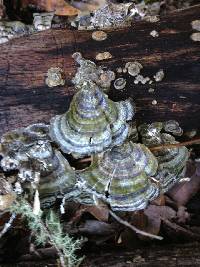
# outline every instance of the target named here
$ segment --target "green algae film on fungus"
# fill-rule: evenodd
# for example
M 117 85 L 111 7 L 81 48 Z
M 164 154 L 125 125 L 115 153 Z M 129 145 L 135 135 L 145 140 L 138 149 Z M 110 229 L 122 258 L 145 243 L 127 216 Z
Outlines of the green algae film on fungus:
M 82 87 L 74 96 L 69 109 L 65 114 L 56 116 L 51 120 L 50 127 L 50 134 L 53 141 L 57 143 L 62 151 L 69 154 L 71 153 L 74 157 L 81 157 L 101 152 L 106 149 L 115 145 L 118 145 L 123 143 L 127 137 L 129 129 L 128 121 L 132 120 L 134 113 L 134 109 L 130 100 L 127 100 L 118 102 L 114 102 L 108 99 L 107 95 L 102 92 L 93 82 L 85 82 Z
M 63 193 L 73 188 L 76 181 L 75 178 L 75 172 L 70 166 L 68 162 L 58 150 L 52 147 L 50 140 L 48 138 L 48 126 L 43 124 L 35 124 L 27 127 L 18 129 L 4 134 L 1 139 L 1 149 L 0 154 L 4 157 L 1 162 L 1 166 L 5 171 L 18 170 L 17 181 L 21 183 L 24 189 L 31 191 L 38 187 L 41 199 L 41 203 L 46 206 L 55 201 L 57 195 L 62 192 Z
M 139 144 L 135 144 L 130 141 L 120 146 L 117 146 L 101 154 L 94 156 L 90 167 L 80 173 L 80 177 L 88 191 L 98 197 L 103 199 L 108 202 L 113 210 L 120 210 L 133 211 L 143 209 L 146 207 L 149 201 L 156 198 L 159 194 L 159 189 L 156 184 L 151 182 L 150 177 L 156 174 L 158 164 L 156 159 L 146 146 Z
M 189 157 L 189 152 L 186 147 L 182 146 L 183 147 L 167 148 L 153 152 L 158 161 L 158 171 L 155 177 L 159 182 L 161 187 L 164 192 L 168 191 L 170 188 L 182 178 L 184 177 L 186 168 L 186 163 Z M 150 148 L 157 145 L 174 144 L 178 143 L 172 135 L 165 132 L 166 131 L 171 132 L 176 134 L 180 134 L 180 128 L 179 124 L 175 121 L 170 121 L 165 123 L 157 122 L 150 124 L 144 124 L 139 127 L 139 132 L 142 138 L 143 144 Z
M 105 93 L 105 88 L 109 89 L 113 80 L 116 89 L 123 89 L 127 81 L 123 78 L 115 79 L 115 73 L 96 64 L 89 60 L 84 59 L 80 53 L 76 53 L 72 56 L 79 65 L 76 75 L 72 81 L 77 90 L 72 100 L 68 111 L 51 119 L 50 125 L 36 124 L 4 134 L 1 140 L 1 149 L 0 153 L 3 157 L 1 164 L 3 171 L 18 170 L 17 179 L 15 183 L 15 193 L 22 194 L 24 190 L 29 192 L 38 190 L 43 208 L 53 204 L 58 197 L 63 198 L 63 202 L 69 199 L 88 205 L 93 205 L 96 199 L 104 200 L 114 210 L 134 211 L 146 208 L 149 201 L 154 199 L 160 194 L 160 189 L 165 192 L 184 176 L 186 163 L 189 155 L 187 148 L 181 147 L 166 149 L 152 153 L 147 149 L 155 145 L 170 144 L 178 143 L 172 135 L 180 136 L 183 132 L 178 123 L 172 120 L 162 123 L 145 124 L 139 127 L 139 137 L 134 119 L 135 109 L 131 99 L 114 103 Z M 120 71 L 125 72 L 134 77 L 135 81 L 143 83 L 151 82 L 150 78 L 139 74 L 143 66 L 138 62 L 134 61 L 126 64 Z M 92 156 L 92 163 L 82 171 L 76 170 L 69 165 L 67 154 L 79 159 L 86 156 Z M 155 81 L 160 81 L 164 78 L 162 70 L 154 76 Z M 53 85 L 58 85 L 59 78 L 63 77 L 58 73 L 53 80 Z M 138 143 L 139 139 L 143 144 Z

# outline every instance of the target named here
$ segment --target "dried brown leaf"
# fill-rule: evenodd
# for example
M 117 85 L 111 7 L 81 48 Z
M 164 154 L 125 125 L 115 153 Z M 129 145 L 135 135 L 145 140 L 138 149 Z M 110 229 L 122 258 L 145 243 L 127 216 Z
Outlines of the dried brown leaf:
M 194 174 L 189 178 L 189 181 L 184 181 L 179 183 L 172 188 L 167 194 L 176 202 L 178 206 L 185 206 L 192 197 L 199 191 L 200 187 L 200 163 L 197 163 L 196 166 L 196 170 Z
M 129 221 L 129 223 L 142 230 L 145 230 L 148 222 L 147 217 L 144 213 L 143 211 L 136 211 L 138 212 L 133 212 L 131 215 L 131 217 Z
M 165 197 L 162 193 L 160 196 L 151 202 L 151 204 L 159 206 L 164 206 L 165 204 Z
M 4 211 L 10 208 L 11 204 L 12 205 L 16 198 L 16 195 L 13 193 L 9 193 L 5 195 L 0 195 L 0 211 Z
M 85 1 L 77 0 L 73 0 L 72 3 L 73 6 L 79 10 L 85 13 L 85 12 L 89 13 L 87 12 L 92 12 L 100 8 L 104 5 L 105 5 L 106 1 L 107 0 L 89 0 Z
M 176 217 L 176 213 L 172 208 L 165 206 L 163 206 L 149 205 L 147 209 L 144 212 L 148 219 L 148 223 L 146 228 L 145 230 L 153 234 L 158 234 L 160 230 L 161 222 L 161 218 L 169 219 L 170 220 Z
M 107 222 L 108 220 L 109 215 L 109 211 L 107 207 L 105 206 L 93 206 L 81 205 L 80 207 L 75 213 L 73 217 L 70 221 L 72 222 L 70 223 L 76 223 L 80 221 L 83 214 L 88 213 L 92 215 L 95 218 L 100 221 L 102 221 Z
M 86 212 L 88 212 L 96 218 L 97 220 L 107 222 L 108 220 L 109 214 L 109 210 L 105 205 L 104 207 L 100 206 L 88 206 L 85 211 Z
M 130 215 L 129 219 L 124 217 L 123 219 L 128 221 L 131 225 L 133 225 L 139 229 L 143 231 L 146 231 L 148 223 L 148 219 L 146 215 L 145 215 L 143 211 L 139 211 L 137 212 L 133 212 L 128 215 Z M 117 242 L 119 243 L 119 241 L 121 238 L 121 243 L 126 246 L 129 247 L 133 248 L 133 247 L 138 245 L 138 237 L 142 239 L 144 239 L 145 238 L 141 236 L 136 234 L 135 232 L 128 228 L 125 228 L 121 234 L 120 237 L 120 239 L 118 238 Z
M 67 3 L 63 0 L 23 0 L 22 3 L 22 5 L 24 8 L 28 6 L 29 5 L 33 5 L 38 8 L 44 11 L 50 12 L 54 11 L 56 15 L 65 16 L 73 16 L 77 15 L 79 11 L 75 8 Z

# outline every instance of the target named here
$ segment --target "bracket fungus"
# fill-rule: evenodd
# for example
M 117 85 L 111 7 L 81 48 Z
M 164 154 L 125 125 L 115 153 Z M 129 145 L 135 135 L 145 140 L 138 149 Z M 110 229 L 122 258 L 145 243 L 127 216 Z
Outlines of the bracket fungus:
M 154 76 L 155 81 L 158 82 L 162 81 L 164 79 L 165 75 L 164 71 L 162 69 L 158 71 Z
M 1 44 L 5 43 L 14 38 L 30 34 L 30 33 L 34 32 L 34 27 L 31 25 L 26 25 L 23 23 L 19 21 L 0 21 L 0 44 Z
M 27 153 L 29 158 L 27 162 L 22 163 L 21 171 L 30 171 L 33 176 L 38 173 L 39 177 L 37 186 L 41 197 L 41 202 L 43 206 L 48 206 L 55 202 L 56 198 L 60 196 L 61 198 L 66 193 L 73 190 L 74 186 L 76 182 L 76 177 L 75 172 L 70 166 L 68 162 L 61 153 L 59 150 L 53 149 L 50 143 L 39 142 L 39 143 L 30 149 Z M 30 188 L 29 183 L 24 186 Z
M 92 34 L 92 39 L 98 41 L 103 41 L 107 39 L 107 33 L 103 31 L 94 31 Z
M 141 144 L 136 144 L 131 142 L 125 142 L 123 145 L 114 147 L 104 153 L 94 156 L 91 166 L 87 169 L 81 172 L 80 173 L 80 179 L 84 182 L 84 186 L 87 191 L 109 203 L 112 209 L 115 210 L 133 211 L 143 209 L 147 206 L 149 200 L 155 199 L 159 194 L 159 189 L 157 185 L 152 182 L 149 178 L 156 173 L 158 164 L 156 159 L 147 147 Z
M 72 56 L 76 62 L 80 65 L 72 81 L 75 85 L 77 89 L 81 89 L 84 82 L 87 81 L 91 81 L 97 84 L 101 88 L 105 91 L 109 89 L 111 85 L 111 83 L 115 78 L 115 74 L 113 71 L 109 70 L 104 70 L 100 65 L 99 67 L 92 61 L 83 58 L 81 54 L 82 53 L 77 52 L 72 55 Z
M 88 24 L 85 20 L 84 17 L 80 18 L 79 25 L 79 29 L 100 29 L 109 28 L 113 27 L 130 25 L 130 12 L 129 8 L 130 4 L 117 4 L 111 3 L 110 1 L 104 5 L 100 8 L 96 10 L 93 12 L 92 16 L 89 16 L 89 19 Z
M 70 166 L 68 162 L 61 153 L 52 147 L 48 135 L 49 126 L 43 124 L 36 124 L 6 133 L 1 140 L 1 149 L 0 153 L 3 157 L 1 164 L 3 171 L 18 170 L 17 178 L 19 182 L 23 184 L 23 189 L 33 189 L 38 188 L 41 198 L 46 200 L 42 201 L 46 205 L 56 199 L 56 195 L 65 193 L 68 190 L 72 190 L 75 183 L 75 172 Z
M 170 121 L 163 122 L 163 128 L 165 132 L 172 134 L 176 136 L 181 136 L 183 133 L 183 131 L 178 122 L 174 120 L 168 120 Z
M 184 177 L 186 163 L 188 159 L 189 155 L 188 149 L 183 146 L 182 147 L 168 148 L 164 148 L 161 150 L 153 152 L 157 159 L 159 164 L 158 166 L 158 170 L 157 174 L 155 178 L 160 182 L 161 187 L 164 192 L 168 191 L 174 184 Z M 176 125 L 176 128 L 180 128 L 179 124 L 176 121 L 173 128 L 172 125 L 172 121 L 169 121 L 169 123 L 156 122 L 151 124 L 144 124 L 139 127 L 139 131 L 143 142 L 146 146 L 151 147 L 155 145 L 174 144 L 178 143 L 172 135 L 167 133 L 161 132 L 166 128 L 166 124 L 167 125 L 174 129 Z
M 115 89 L 120 90 L 124 89 L 126 85 L 126 79 L 122 78 L 119 78 L 114 81 L 114 85 Z
M 107 95 L 102 92 L 94 83 L 88 81 L 83 84 L 82 89 L 75 94 L 68 110 L 65 114 L 55 116 L 50 123 L 50 135 L 52 140 L 56 142 L 64 153 L 72 154 L 76 158 L 100 152 L 115 145 L 119 145 L 123 143 L 127 137 L 129 129 L 128 121 L 132 120 L 134 113 L 134 108 L 130 100 L 115 102 L 108 99 Z
M 44 124 L 40 123 L 38 124 L 34 124 L 29 126 L 25 128 L 20 128 L 6 133 L 1 137 L 0 154 L 3 158 L 1 161 L 1 166 L 3 169 L 5 171 L 18 169 L 18 165 L 20 164 L 20 161 L 27 157 L 26 152 L 27 148 L 32 146 L 36 144 L 37 140 L 49 140 L 48 135 L 49 127 Z
M 0 145 L 1 165 L 4 172 L 14 171 L 15 179 L 11 184 L 15 182 L 14 195 L 22 194 L 24 189 L 32 198 L 35 192 L 39 192 L 41 204 L 43 208 L 51 206 L 60 197 L 63 201 L 73 199 L 74 201 L 90 205 L 97 199 L 105 201 L 113 210 L 126 211 L 133 211 L 146 208 L 148 202 L 156 198 L 159 194 L 161 188 L 164 193 L 184 176 L 186 163 L 190 153 L 186 147 L 163 148 L 162 150 L 154 150 L 153 154 L 150 150 L 151 146 L 177 143 L 173 135 L 178 136 L 182 135 L 182 130 L 177 122 L 172 120 L 163 123 L 157 122 L 150 124 L 143 124 L 137 129 L 133 118 L 135 114 L 135 107 L 131 99 L 115 102 L 109 99 L 104 90 L 110 88 L 111 83 L 115 78 L 115 73 L 100 66 L 89 60 L 84 59 L 80 53 L 74 53 L 73 58 L 80 65 L 75 76 L 72 81 L 77 89 L 76 93 L 73 97 L 69 109 L 66 113 L 53 117 L 48 125 L 41 123 L 35 124 L 6 133 L 2 136 Z M 128 62 L 120 72 L 127 72 L 134 77 L 134 83 L 140 83 L 152 82 L 149 77 L 144 77 L 139 74 L 142 67 L 141 63 L 136 62 Z M 92 155 L 92 164 L 84 170 L 74 170 L 62 153 L 70 154 L 75 158 L 80 158 Z M 126 84 L 125 78 L 118 78 L 114 83 L 115 89 L 123 89 Z M 60 84 L 60 79 L 63 83 L 62 74 L 56 73 L 51 81 L 51 86 Z M 157 81 L 164 77 L 161 70 L 159 77 L 154 77 Z M 143 145 L 137 142 L 142 139 Z
M 98 61 L 106 60 L 112 58 L 112 56 L 110 52 L 100 52 L 102 53 L 98 53 L 95 58 L 96 58 L 97 62 Z
M 47 77 L 45 80 L 45 83 L 50 87 L 63 86 L 65 83 L 64 74 L 61 68 L 57 67 L 51 67 L 49 70 L 48 68 Z
M 125 66 L 125 67 L 128 71 L 129 75 L 133 76 L 137 76 L 140 72 L 143 67 L 139 62 L 135 61 L 133 62 L 127 62 Z
M 44 12 L 42 13 L 34 13 L 33 16 L 34 17 L 33 24 L 35 28 L 37 31 L 41 31 L 46 30 L 51 28 L 52 20 L 53 20 L 54 12 Z

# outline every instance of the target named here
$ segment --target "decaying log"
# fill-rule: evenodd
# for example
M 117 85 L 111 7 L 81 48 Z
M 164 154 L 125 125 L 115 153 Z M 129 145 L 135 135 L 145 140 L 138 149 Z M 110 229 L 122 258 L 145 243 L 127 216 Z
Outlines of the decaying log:
M 92 257 L 92 254 L 85 262 L 85 266 L 83 263 L 83 267 L 93 267 L 91 266 L 105 267 L 109 266 L 110 267 L 131 267 L 135 266 L 146 267 L 154 266 L 155 267 L 166 266 L 170 267 L 181 266 L 200 266 L 200 258 L 199 254 L 200 250 L 198 242 L 192 244 L 178 245 L 162 246 L 164 247 L 158 246 L 147 246 L 146 248 L 138 249 L 127 252 L 119 251 L 115 253 L 105 253 L 105 252 L 98 256 Z M 103 262 L 103 256 L 105 260 Z
M 87 259 L 83 265 L 83 267 L 91 267 L 95 266 L 102 267 L 134 267 L 132 266 L 148 267 L 152 266 L 155 267 L 166 266 L 170 267 L 181 266 L 200 266 L 200 251 L 199 244 L 192 243 L 194 244 L 177 245 L 161 246 L 148 246 L 145 248 L 133 250 L 128 252 L 120 251 L 113 253 L 114 252 L 105 253 L 101 253 L 98 257 L 97 255 L 92 257 L 92 255 Z
M 99 250 L 98 253 L 90 254 L 86 254 L 85 259 L 81 265 L 83 267 L 92 267 L 96 266 L 101 267 L 132 267 L 136 266 L 145 267 L 155 267 L 166 266 L 170 267 L 181 266 L 200 266 L 200 250 L 199 243 L 186 243 L 184 244 L 179 244 L 158 246 L 153 245 L 140 249 L 134 249 L 127 251 L 123 249 L 118 248 L 118 250 L 108 252 Z M 51 247 L 46 249 L 41 249 L 37 250 L 37 254 L 33 255 L 29 254 L 21 257 L 18 262 L 15 262 L 15 266 L 26 267 L 38 267 L 49 266 L 54 267 L 58 266 L 55 259 L 57 257 L 55 252 Z M 13 266 L 14 265 L 4 264 L 5 267 Z
M 160 22 L 155 23 L 139 22 L 128 28 L 112 30 L 108 30 L 108 37 L 105 41 L 99 42 L 92 40 L 90 31 L 81 31 L 62 29 L 54 29 L 35 34 L 31 36 L 13 40 L 0 46 L 0 135 L 4 132 L 18 127 L 41 121 L 48 122 L 53 115 L 63 113 L 68 107 L 72 96 L 75 92 L 71 80 L 77 68 L 71 56 L 76 51 L 82 52 L 83 56 L 89 59 L 94 60 L 97 53 L 104 51 L 109 51 L 113 57 L 97 64 L 105 65 L 114 71 L 118 67 L 123 67 L 127 61 L 137 60 L 144 65 L 143 74 L 152 77 L 159 69 L 163 69 L 165 73 L 164 80 L 154 85 L 134 85 L 134 78 L 126 74 L 122 74 L 127 80 L 126 90 L 121 92 L 112 88 L 110 95 L 112 99 L 119 100 L 132 96 L 137 106 L 137 119 L 141 122 L 146 122 L 170 119 L 177 119 L 186 130 L 197 129 L 200 124 L 199 114 L 200 108 L 200 42 L 194 42 L 189 37 L 194 31 L 191 26 L 191 21 L 199 19 L 200 5 L 191 8 L 172 13 L 167 17 L 162 18 Z M 66 76 L 66 86 L 50 88 L 45 84 L 45 76 L 49 67 L 62 67 Z M 159 37 L 154 38 L 149 34 L 154 29 L 159 32 Z M 147 92 L 150 87 L 156 88 L 154 93 Z M 153 99 L 157 100 L 157 105 L 152 105 Z

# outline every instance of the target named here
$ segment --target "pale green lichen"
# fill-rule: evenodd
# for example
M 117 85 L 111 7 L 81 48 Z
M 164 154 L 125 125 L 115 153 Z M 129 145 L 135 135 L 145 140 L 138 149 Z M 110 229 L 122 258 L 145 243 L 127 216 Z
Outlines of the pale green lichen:
M 83 239 L 74 239 L 67 234 L 63 232 L 62 226 L 58 217 L 51 209 L 49 213 L 44 219 L 42 213 L 35 215 L 31 206 L 26 200 L 22 199 L 16 202 L 10 209 L 14 213 L 22 216 L 22 218 L 25 218 L 28 224 L 28 226 L 34 235 L 35 239 L 35 243 L 38 245 L 43 245 L 50 243 L 56 250 L 59 256 L 61 262 L 61 266 L 70 267 L 78 266 L 84 258 L 78 258 L 75 253 L 80 249 Z

